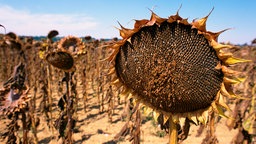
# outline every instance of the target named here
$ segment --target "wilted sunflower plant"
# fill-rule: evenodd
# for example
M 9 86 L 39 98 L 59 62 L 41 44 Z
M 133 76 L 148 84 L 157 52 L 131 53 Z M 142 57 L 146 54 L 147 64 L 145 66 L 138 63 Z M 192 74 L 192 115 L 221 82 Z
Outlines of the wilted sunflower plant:
M 53 123 L 52 108 L 53 104 L 52 87 L 53 89 L 52 82 L 52 68 L 47 62 L 41 64 L 40 73 L 41 77 L 39 77 L 40 84 L 41 86 L 40 88 L 42 99 L 40 106 L 42 108 L 41 111 L 45 115 L 47 122 L 48 127 L 53 131 Z M 39 49 L 38 54 L 40 59 L 45 60 L 45 55 L 49 52 L 53 50 L 55 46 L 55 44 L 53 40 L 58 34 L 58 31 L 56 30 L 51 30 L 47 35 L 46 39 L 43 39 Z
M 255 58 L 256 52 L 256 47 L 253 45 L 250 45 L 246 46 L 237 46 L 237 48 L 233 50 L 234 55 L 246 55 L 246 57 L 252 61 L 252 62 L 244 64 L 245 65 L 236 65 L 235 68 L 241 70 L 246 74 L 247 78 L 244 82 L 238 85 L 234 89 L 236 93 L 243 93 L 246 99 L 237 99 L 234 101 L 234 105 L 235 105 L 231 113 L 231 115 L 232 119 L 227 119 L 226 125 L 227 125 L 229 129 L 237 129 L 237 134 L 233 137 L 232 142 L 233 143 L 255 143 L 256 141 L 256 136 L 255 138 L 256 130 L 256 123 L 255 119 L 256 105 L 255 101 L 256 91 L 256 83 L 255 85 L 256 79 L 256 56 Z
M 65 138 L 63 139 L 65 143 L 72 143 L 72 136 L 75 125 L 75 118 L 73 117 L 74 111 L 75 113 L 74 105 L 76 97 L 75 87 L 76 83 L 74 80 L 73 76 L 75 71 L 75 63 L 77 59 L 79 54 L 83 54 L 84 46 L 82 42 L 79 38 L 72 36 L 68 36 L 63 38 L 58 42 L 58 43 L 57 47 L 53 49 L 48 51 L 45 55 L 44 58 L 48 63 L 57 68 L 63 71 L 64 71 L 65 75 L 62 81 L 67 86 L 65 87 L 66 91 L 59 99 L 58 105 L 61 110 L 60 115 L 55 122 L 55 127 L 60 130 L 59 131 L 59 137 Z
M 249 61 L 234 57 L 232 53 L 226 51 L 234 46 L 218 43 L 218 36 L 226 30 L 218 32 L 211 32 L 206 30 L 206 22 L 211 12 L 206 16 L 200 19 L 194 20 L 190 23 L 187 19 L 180 17 L 178 13 L 167 18 L 161 18 L 153 12 L 150 19 L 135 20 L 134 29 L 128 29 L 121 26 L 120 32 L 121 40 L 110 46 L 113 51 L 112 55 L 107 59 L 113 64 L 108 73 L 114 75 L 112 83 L 122 90 L 122 95 L 133 99 L 133 103 L 139 105 L 138 108 L 143 109 L 145 113 L 153 113 L 154 119 L 160 123 L 163 127 L 168 128 L 169 136 L 169 143 L 174 144 L 187 137 L 190 123 L 197 124 L 209 124 L 212 132 L 214 132 L 214 118 L 218 115 L 225 117 L 224 110 L 231 110 L 226 103 L 226 98 L 238 98 L 232 91 L 232 85 L 243 81 L 245 79 L 236 77 L 237 72 L 229 68 L 230 65 Z M 181 125 L 184 125 L 182 133 L 178 134 L 178 130 L 182 129 Z
M 25 66 L 23 63 L 19 63 L 14 69 L 13 75 L 3 84 L 4 88 L 0 90 L 0 112 L 10 120 L 10 122 L 7 126 L 6 131 L 1 135 L 2 139 L 7 137 L 7 143 L 16 143 L 18 142 L 26 144 L 28 143 L 28 133 L 30 129 L 31 125 L 31 119 L 28 113 L 28 108 L 29 110 L 28 103 L 31 97 L 28 93 L 29 89 L 25 84 L 26 73 L 25 72 Z M 19 131 L 22 126 L 23 133 L 22 134 L 22 138 L 19 138 L 18 131 Z M 21 126 L 19 122 L 19 121 L 21 121 Z

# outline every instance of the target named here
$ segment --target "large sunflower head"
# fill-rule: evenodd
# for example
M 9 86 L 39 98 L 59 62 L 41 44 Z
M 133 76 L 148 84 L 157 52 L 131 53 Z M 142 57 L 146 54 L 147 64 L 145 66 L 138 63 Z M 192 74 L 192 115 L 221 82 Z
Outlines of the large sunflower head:
M 131 96 L 153 111 L 156 119 L 162 113 L 165 118 L 165 123 L 169 118 L 175 123 L 179 123 L 182 118 L 187 118 L 197 123 L 201 122 L 206 125 L 210 113 L 214 112 L 220 115 L 224 116 L 223 109 L 229 109 L 224 99 L 224 96 L 231 97 L 236 97 L 231 88 L 232 84 L 241 82 L 242 78 L 236 78 L 236 72 L 228 68 L 231 65 L 242 62 L 248 61 L 236 58 L 230 53 L 225 52 L 225 49 L 233 48 L 232 46 L 218 43 L 217 40 L 219 35 L 226 30 L 214 33 L 206 30 L 206 23 L 207 19 L 210 14 L 203 18 L 195 20 L 191 23 L 179 16 L 178 12 L 168 18 L 161 18 L 153 12 L 150 19 L 136 20 L 133 29 L 128 29 L 121 26 L 120 35 L 123 39 L 110 46 L 114 51 L 108 59 L 113 65 L 109 73 L 114 75 L 113 83 L 123 89 L 122 95 Z

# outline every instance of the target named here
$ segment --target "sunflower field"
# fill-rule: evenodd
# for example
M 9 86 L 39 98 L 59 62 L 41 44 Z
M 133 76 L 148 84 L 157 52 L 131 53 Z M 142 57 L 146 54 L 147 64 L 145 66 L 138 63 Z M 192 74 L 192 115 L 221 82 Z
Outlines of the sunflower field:
M 216 32 L 207 31 L 206 23 L 212 11 L 203 18 L 190 22 L 180 16 L 178 12 L 165 19 L 152 12 L 150 19 L 135 20 L 133 28 L 129 29 L 121 25 L 119 30 L 121 38 L 105 39 L 95 39 L 91 36 L 78 37 L 72 36 L 58 37 L 59 31 L 51 30 L 44 38 L 37 40 L 32 37 L 19 36 L 12 32 L 0 34 L 0 133 L 1 143 L 13 144 L 20 143 L 26 144 L 61 143 L 65 144 L 96 143 L 104 144 L 131 143 L 135 144 L 144 143 L 167 143 L 171 144 L 186 143 L 201 143 L 205 144 L 228 143 L 238 144 L 243 143 L 254 143 L 256 132 L 256 104 L 255 100 L 256 94 L 256 42 L 252 41 L 251 45 L 236 45 L 229 43 L 219 43 L 218 38 L 226 29 Z

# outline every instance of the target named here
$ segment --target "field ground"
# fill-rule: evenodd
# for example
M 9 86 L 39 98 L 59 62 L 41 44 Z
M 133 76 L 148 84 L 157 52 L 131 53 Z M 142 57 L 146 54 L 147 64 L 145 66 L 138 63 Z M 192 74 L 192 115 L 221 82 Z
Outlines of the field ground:
M 112 119 L 112 123 L 110 123 L 107 112 L 99 113 L 99 108 L 97 98 L 93 93 L 92 89 L 87 89 L 89 95 L 87 104 L 88 104 L 86 114 L 83 108 L 83 100 L 80 95 L 79 106 L 77 114 L 78 121 L 75 128 L 75 132 L 73 138 L 76 144 L 114 144 L 114 142 L 111 142 L 115 135 L 120 131 L 122 127 L 125 123 L 125 120 L 122 120 L 122 116 L 124 104 L 120 105 L 116 105 Z M 148 144 L 156 144 L 154 143 L 163 144 L 167 144 L 169 139 L 167 134 L 158 127 L 154 122 L 154 120 L 150 120 L 141 125 L 141 143 Z M 57 138 L 58 134 L 57 130 L 52 130 L 48 128 L 45 118 L 41 115 L 37 115 L 40 119 L 40 124 L 38 128 L 38 140 L 40 144 L 52 144 L 61 143 L 61 140 Z M 232 139 L 236 134 L 236 130 L 229 130 L 225 125 L 225 119 L 222 118 L 218 124 L 217 123 L 216 134 L 220 144 L 225 144 L 230 143 Z M 189 137 L 182 143 L 197 144 L 201 143 L 204 138 L 206 133 L 206 129 L 205 128 L 201 136 L 197 136 L 198 132 L 199 126 L 192 125 L 190 130 Z M 127 144 L 132 143 L 127 140 L 129 137 L 128 135 L 125 140 L 119 140 L 118 144 Z M 57 117 L 59 111 L 55 109 L 53 117 Z M 0 125 L 6 125 L 6 120 L 1 120 Z M 4 129 L 5 126 L 1 126 L 0 131 Z M 32 136 L 31 132 L 29 137 L 33 137 Z M 20 133 L 20 137 L 22 137 L 22 133 Z M 6 141 L 1 141 L 2 144 Z M 107 106 L 104 108 L 107 109 Z

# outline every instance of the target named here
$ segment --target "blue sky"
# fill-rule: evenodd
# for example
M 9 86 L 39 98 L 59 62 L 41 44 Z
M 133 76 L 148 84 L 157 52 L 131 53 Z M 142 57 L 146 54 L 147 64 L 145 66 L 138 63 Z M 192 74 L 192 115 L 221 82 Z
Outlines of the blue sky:
M 219 36 L 219 42 L 230 42 L 236 44 L 242 44 L 246 43 L 250 44 L 253 39 L 256 38 L 256 21 L 255 14 L 256 0 L 250 0 L 184 0 L 131 0 L 127 1 L 119 0 L 55 0 L 43 0 L 39 1 L 31 0 L 0 0 L 0 24 L 4 25 L 9 33 L 11 31 L 19 35 L 46 35 L 49 31 L 54 29 L 58 30 L 61 36 L 73 35 L 76 36 L 83 36 L 90 35 L 96 38 L 108 38 L 119 37 L 119 31 L 114 27 L 119 27 L 117 20 L 125 27 L 129 28 L 133 28 L 134 19 L 149 19 L 151 14 L 150 9 L 152 9 L 155 13 L 161 17 L 167 17 L 175 14 L 181 5 L 183 5 L 179 12 L 180 16 L 188 19 L 190 23 L 194 19 L 206 16 L 214 6 L 214 10 L 207 21 L 207 30 L 215 32 L 228 28 L 232 28 Z M 4 33 L 4 30 L 0 29 L 0 33 Z

